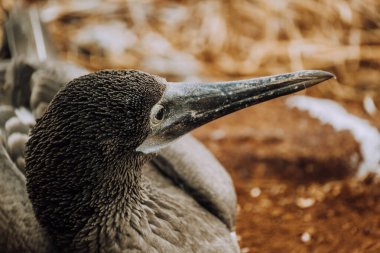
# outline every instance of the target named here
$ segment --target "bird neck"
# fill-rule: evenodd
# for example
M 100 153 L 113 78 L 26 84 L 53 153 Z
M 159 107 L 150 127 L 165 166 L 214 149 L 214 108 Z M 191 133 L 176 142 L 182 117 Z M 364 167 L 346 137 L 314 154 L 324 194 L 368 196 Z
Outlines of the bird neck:
M 98 245 L 106 239 L 110 239 L 125 229 L 134 210 L 140 210 L 141 200 L 143 196 L 143 191 L 141 181 L 141 168 L 150 157 L 138 152 L 126 152 L 119 149 L 102 148 L 100 149 L 94 146 L 66 146 L 64 153 L 54 149 L 58 145 L 45 149 L 44 159 L 51 163 L 40 163 L 27 173 L 28 183 L 28 191 L 38 220 L 51 236 L 56 246 L 61 247 L 86 247 L 90 244 Z M 56 154 L 60 154 L 59 159 Z
M 84 194 L 91 194 L 91 199 L 81 204 L 93 210 L 89 215 L 84 214 L 78 221 L 83 220 L 87 221 L 84 225 L 75 235 L 68 246 L 72 249 L 95 247 L 93 251 L 98 251 L 103 248 L 108 248 L 112 245 L 119 244 L 120 238 L 125 238 L 130 232 L 132 216 L 139 217 L 143 214 L 140 213 L 142 201 L 144 197 L 144 189 L 141 183 L 141 168 L 145 160 L 138 156 L 133 155 L 119 160 L 112 163 L 106 163 L 102 165 L 107 167 L 107 173 L 103 173 L 100 168 L 99 173 L 93 181 L 97 184 L 92 184 L 90 188 L 84 190 Z
M 142 190 L 141 183 L 141 168 L 145 162 L 145 160 L 135 154 L 129 154 L 111 161 L 106 161 L 98 162 L 92 167 L 98 167 L 95 171 L 94 175 L 91 176 L 91 181 L 83 190 L 85 194 L 91 194 L 91 198 L 90 203 L 95 203 L 94 207 L 100 210 L 107 206 L 107 210 L 114 208 L 121 212 L 128 212 L 131 204 L 137 204 L 140 202 Z

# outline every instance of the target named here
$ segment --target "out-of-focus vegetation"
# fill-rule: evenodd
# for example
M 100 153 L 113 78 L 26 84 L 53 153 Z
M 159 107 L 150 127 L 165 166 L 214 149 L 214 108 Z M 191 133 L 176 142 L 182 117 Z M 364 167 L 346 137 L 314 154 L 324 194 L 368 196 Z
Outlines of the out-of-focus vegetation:
M 304 69 L 322 69 L 331 71 L 337 75 L 338 80 L 334 85 L 322 86 L 315 91 L 321 95 L 341 100 L 361 102 L 367 95 L 379 103 L 380 99 L 380 2 L 376 0 L 317 0 L 313 1 L 291 0 L 256 0 L 223 1 L 207 0 L 161 1 L 157 0 L 133 1 L 110 0 L 96 1 L 80 1 L 37 1 L 41 6 L 44 20 L 50 24 L 50 28 L 61 49 L 68 58 L 79 60 L 88 67 L 95 69 L 111 67 L 130 68 L 138 68 L 177 79 L 193 79 L 198 76 L 232 78 L 243 76 L 255 76 Z M 3 0 L 3 7 L 7 8 L 12 5 L 13 1 Z
M 317 94 L 342 100 L 361 102 L 366 95 L 380 103 L 380 0 L 319 0 L 313 1 L 291 0 L 277 1 L 273 0 L 251 1 L 246 0 L 230 1 L 113 1 L 109 0 L 96 3 L 71 1 L 51 3 L 43 11 L 45 19 L 50 23 L 56 39 L 63 41 L 63 51 L 76 52 L 86 65 L 94 68 L 115 67 L 141 68 L 163 75 L 181 78 L 191 78 L 198 75 L 213 77 L 234 78 L 242 76 L 254 76 L 306 69 L 322 69 L 331 71 L 337 75 L 338 81 L 333 84 L 316 89 Z M 106 39 L 96 37 L 106 29 L 111 36 Z M 98 23 L 102 25 L 97 29 L 90 28 Z M 60 4 L 64 7 L 57 11 Z

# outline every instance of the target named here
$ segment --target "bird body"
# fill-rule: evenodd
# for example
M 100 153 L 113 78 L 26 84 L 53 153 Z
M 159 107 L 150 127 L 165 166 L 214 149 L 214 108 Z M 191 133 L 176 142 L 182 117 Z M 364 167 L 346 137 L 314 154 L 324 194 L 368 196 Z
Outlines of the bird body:
M 30 200 L 29 200 L 25 185 L 26 181 L 24 176 L 17 168 L 8 155 L 4 147 L 0 141 L 0 226 L 0 247 L 2 252 L 53 252 L 52 246 L 46 234 L 36 220 Z

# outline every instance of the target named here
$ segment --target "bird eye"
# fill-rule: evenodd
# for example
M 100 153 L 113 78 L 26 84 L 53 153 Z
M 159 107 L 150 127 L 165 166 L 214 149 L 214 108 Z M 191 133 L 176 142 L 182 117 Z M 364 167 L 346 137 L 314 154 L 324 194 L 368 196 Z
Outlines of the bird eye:
M 151 120 L 153 124 L 157 124 L 162 120 L 164 119 L 165 114 L 165 110 L 163 106 L 161 105 L 156 105 L 152 108 L 151 119 Z

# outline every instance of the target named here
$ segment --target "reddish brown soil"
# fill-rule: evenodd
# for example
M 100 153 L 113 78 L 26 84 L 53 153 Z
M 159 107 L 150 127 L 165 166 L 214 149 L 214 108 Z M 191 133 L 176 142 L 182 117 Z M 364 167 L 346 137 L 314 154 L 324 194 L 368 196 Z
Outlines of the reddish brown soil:
M 237 190 L 239 203 L 237 225 L 237 230 L 243 252 L 380 252 L 380 180 L 371 174 L 362 180 L 354 177 L 355 169 L 361 160 L 357 144 L 349 132 L 337 132 L 329 126 L 323 125 L 317 120 L 310 118 L 307 113 L 287 108 L 283 99 L 256 106 L 226 117 L 205 126 L 194 133 L 218 158 L 231 174 Z

